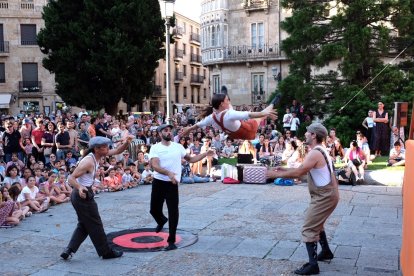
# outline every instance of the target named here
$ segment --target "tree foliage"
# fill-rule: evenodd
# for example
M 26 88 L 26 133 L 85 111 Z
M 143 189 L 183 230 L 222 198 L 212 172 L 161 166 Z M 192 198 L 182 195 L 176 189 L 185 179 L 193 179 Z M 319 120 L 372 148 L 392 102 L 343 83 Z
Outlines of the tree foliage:
M 351 0 L 334 1 L 282 0 L 283 7 L 292 11 L 292 15 L 282 22 L 282 28 L 289 33 L 289 37 L 282 42 L 282 49 L 292 61 L 289 76 L 280 83 L 280 89 L 282 93 L 282 104 L 288 105 L 295 98 L 304 104 L 306 112 L 315 117 L 325 119 L 328 127 L 337 127 L 337 132 L 347 137 L 354 137 L 355 129 L 361 129 L 361 123 L 366 116 L 369 108 L 376 108 L 377 101 L 383 101 L 389 111 L 395 101 L 412 101 L 414 97 L 414 67 L 410 57 L 414 52 L 413 47 L 409 48 L 401 57 L 406 59 L 389 65 L 387 63 L 414 40 L 414 3 L 410 0 Z
M 159 4 L 157 0 L 115 0 L 111 1 L 95 0 L 52 0 L 44 7 L 43 14 L 45 26 L 38 34 L 38 42 L 42 52 L 47 55 L 43 61 L 44 67 L 54 74 L 57 85 L 56 92 L 67 103 L 71 105 L 84 105 L 89 109 L 99 109 L 103 107 L 112 112 L 121 98 L 129 104 L 134 105 L 140 103 L 144 97 L 152 93 L 152 79 L 159 59 L 163 57 L 164 23 L 161 17 Z

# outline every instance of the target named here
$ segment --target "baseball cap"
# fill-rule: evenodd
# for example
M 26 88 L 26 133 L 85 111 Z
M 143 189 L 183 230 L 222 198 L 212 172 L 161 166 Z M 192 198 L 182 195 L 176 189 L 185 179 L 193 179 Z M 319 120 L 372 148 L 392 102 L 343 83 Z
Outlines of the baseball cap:
M 158 133 L 159 132 L 160 132 L 164 129 L 168 127 L 172 128 L 171 129 L 175 128 L 170 124 L 163 124 L 161 125 L 157 128 Z
M 328 132 L 326 128 L 320 123 L 313 123 L 307 127 L 307 130 L 308 132 L 316 134 L 319 137 L 324 138 L 328 136 Z
M 98 136 L 91 138 L 89 141 L 89 148 L 91 149 L 97 146 L 105 145 L 109 145 L 113 142 L 108 138 L 100 136 Z
M 24 124 L 32 123 L 31 122 L 31 120 L 29 118 L 25 118 L 24 120 Z

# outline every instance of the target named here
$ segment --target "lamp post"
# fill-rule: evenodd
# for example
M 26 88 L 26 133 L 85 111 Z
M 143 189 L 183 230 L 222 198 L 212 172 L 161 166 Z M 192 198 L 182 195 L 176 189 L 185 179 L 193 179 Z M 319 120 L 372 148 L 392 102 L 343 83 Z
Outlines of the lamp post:
M 166 100 L 167 104 L 166 119 L 166 123 L 170 123 L 171 118 L 170 107 L 170 31 L 169 33 L 170 24 L 169 19 L 173 16 L 174 12 L 174 6 L 175 0 L 162 0 L 160 1 L 161 13 L 162 17 L 165 21 L 165 26 L 166 46 L 165 44 L 166 50 Z

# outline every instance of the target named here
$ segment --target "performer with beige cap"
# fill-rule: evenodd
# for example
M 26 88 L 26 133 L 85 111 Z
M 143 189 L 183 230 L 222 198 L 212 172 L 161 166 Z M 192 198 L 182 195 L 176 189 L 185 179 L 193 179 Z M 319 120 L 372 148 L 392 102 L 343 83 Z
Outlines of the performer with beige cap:
M 319 274 L 319 270 L 318 261 L 329 260 L 334 257 L 329 247 L 324 228 L 324 223 L 335 209 L 339 200 L 338 185 L 333 170 L 333 166 L 326 148 L 322 146 L 322 142 L 329 135 L 326 129 L 321 123 L 312 123 L 307 129 L 305 135 L 306 139 L 306 143 L 311 149 L 306 156 L 302 165 L 298 168 L 279 168 L 269 170 L 267 174 L 268 178 L 297 178 L 303 175 L 307 174 L 308 178 L 308 186 L 311 197 L 311 201 L 305 217 L 305 221 L 302 230 L 302 239 L 306 244 L 309 258 L 309 262 L 305 264 L 300 268 L 294 271 L 297 275 L 308 275 Z M 317 256 L 317 241 L 321 243 L 322 250 Z

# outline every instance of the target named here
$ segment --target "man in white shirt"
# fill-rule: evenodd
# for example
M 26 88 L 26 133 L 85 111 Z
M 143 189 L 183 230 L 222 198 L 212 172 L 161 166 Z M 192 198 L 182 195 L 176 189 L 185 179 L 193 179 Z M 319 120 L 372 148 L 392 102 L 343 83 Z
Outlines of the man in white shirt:
M 169 220 L 169 236 L 167 240 L 168 246 L 164 250 L 173 250 L 177 248 L 175 244 L 176 240 L 176 231 L 178 224 L 179 213 L 178 206 L 179 201 L 178 188 L 178 184 L 181 178 L 181 160 L 184 159 L 191 163 L 197 162 L 208 156 L 212 156 L 215 154 L 214 150 L 210 150 L 204 153 L 194 156 L 190 156 L 182 145 L 171 141 L 173 137 L 173 126 L 168 124 L 163 124 L 158 127 L 158 132 L 162 141 L 156 144 L 151 147 L 149 156 L 152 168 L 154 169 L 154 178 L 152 187 L 150 208 L 150 212 L 157 223 L 155 230 L 157 233 L 161 231 L 165 223 Z M 166 201 L 169 218 L 167 219 L 162 212 L 164 201 Z

